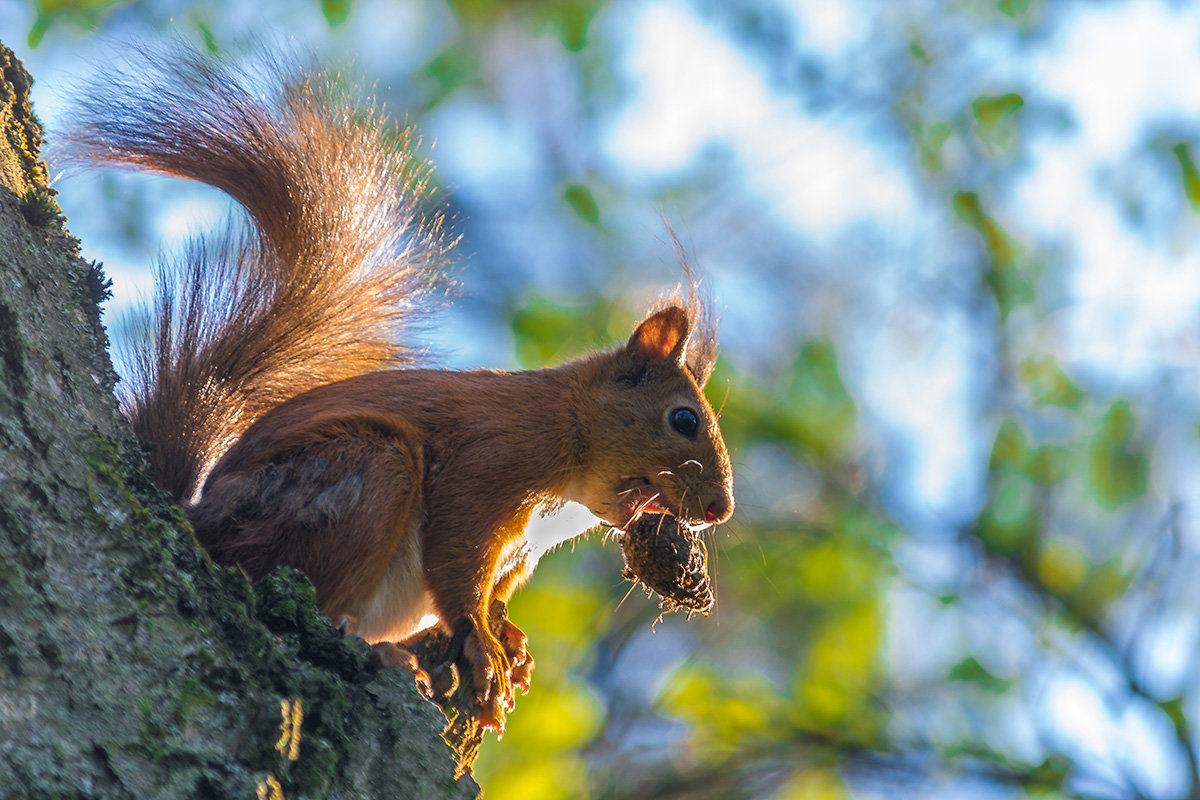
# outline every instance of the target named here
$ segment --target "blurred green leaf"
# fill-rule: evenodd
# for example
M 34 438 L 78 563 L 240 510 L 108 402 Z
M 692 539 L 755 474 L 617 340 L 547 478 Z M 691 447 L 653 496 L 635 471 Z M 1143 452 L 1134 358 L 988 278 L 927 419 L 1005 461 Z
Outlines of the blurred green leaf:
M 194 18 L 192 21 L 200 33 L 203 40 L 205 52 L 212 54 L 218 54 L 219 50 L 219 46 L 215 35 L 210 26 L 203 20 Z
M 514 18 L 537 30 L 548 30 L 554 33 L 568 51 L 578 52 L 587 45 L 587 33 L 592 19 L 603 4 L 603 0 L 451 0 L 450 4 L 462 22 L 471 27 L 490 27 L 498 25 L 503 18 Z
M 1073 595 L 1072 602 L 1077 612 L 1084 620 L 1098 620 L 1103 619 L 1111 603 L 1119 599 L 1129 586 L 1129 578 L 1118 561 L 1113 560 L 1102 564 L 1090 564 L 1087 580 L 1077 586 Z
M 665 685 L 658 701 L 660 710 L 689 724 L 690 732 L 699 746 L 727 748 L 740 742 L 770 740 L 779 737 L 780 727 L 772 722 L 783 705 L 781 695 L 763 677 L 752 673 L 740 674 L 717 674 L 711 666 L 691 662 L 679 668 Z
M 517 747 L 532 753 L 540 753 L 543 757 L 552 753 L 576 751 L 588 743 L 598 731 L 603 717 L 603 709 L 582 680 L 575 679 L 553 682 L 539 681 L 538 692 L 522 696 L 519 700 L 522 715 L 528 718 L 518 723 L 514 714 L 513 724 L 506 729 L 506 738 L 511 737 Z
M 506 5 L 500 0 L 449 0 L 449 4 L 463 22 L 492 24 Z M 514 2 L 511 6 L 521 5 Z
M 952 135 L 952 130 L 949 125 L 939 122 L 929 125 L 921 126 L 919 135 L 917 139 L 918 151 L 921 164 L 928 172 L 936 174 L 944 169 L 943 148 Z
M 1021 110 L 1024 105 L 1024 98 L 1019 93 L 1007 93 L 1002 95 L 990 96 L 982 96 L 972 101 L 972 113 L 980 128 L 985 134 L 990 137 L 995 135 L 1000 126 L 1010 121 L 1011 117 Z
M 991 550 L 1000 554 L 1013 555 L 1025 550 L 1036 539 L 1040 518 L 1040 509 L 1037 499 L 1037 487 L 1026 475 L 1001 472 L 994 480 L 991 496 L 980 520 L 979 534 L 984 544 Z
M 512 616 L 516 617 L 519 611 L 524 626 L 530 634 L 537 633 L 560 638 L 576 638 L 581 622 L 596 618 L 601 609 L 603 600 L 585 584 L 580 582 L 548 581 L 539 576 L 539 580 L 532 582 L 518 593 L 510 603 Z
M 1200 211 L 1200 175 L 1193 157 L 1190 145 L 1186 143 L 1180 143 L 1170 148 L 1180 165 L 1181 177 L 1184 193 L 1193 211 Z
M 999 0 L 997 7 L 1002 13 L 1014 19 L 1019 19 L 1028 13 L 1032 4 L 1033 0 Z
M 1093 497 L 1102 508 L 1113 510 L 1143 495 L 1147 489 L 1149 477 L 1149 459 L 1133 439 L 1135 423 L 1131 407 L 1127 400 L 1113 403 L 1100 421 L 1087 449 L 1087 483 Z
M 1042 542 L 1035 560 L 1035 572 L 1042 585 L 1057 595 L 1066 596 L 1075 593 L 1088 577 L 1089 567 L 1086 554 L 1072 542 L 1058 539 Z
M 1065 757 L 1054 753 L 1028 771 L 1031 779 L 1046 786 L 1057 787 L 1063 785 L 1066 781 L 1072 765 Z
M 321 6 L 322 12 L 328 23 L 331 27 L 336 27 L 344 23 L 349 16 L 352 4 L 351 0 L 321 0 Z
M 545 25 L 555 30 L 564 47 L 569 51 L 578 52 L 586 46 L 588 41 L 587 35 L 592 18 L 604 4 L 602 0 L 556 0 L 552 2 L 537 1 L 531 3 L 531 7 L 539 13 Z
M 1019 130 L 1016 117 L 1024 105 L 1024 98 L 1015 92 L 1000 95 L 979 97 L 972 102 L 972 115 L 975 121 L 975 134 L 985 146 L 985 152 L 996 154 L 1010 151 L 1017 141 Z
M 870 596 L 878 586 L 881 576 L 880 564 L 873 553 L 847 537 L 838 536 L 818 543 L 804 555 L 795 578 L 802 592 L 813 601 L 825 604 Z
M 1160 701 L 1158 704 L 1160 708 L 1172 723 L 1172 727 L 1177 731 L 1185 732 L 1189 730 L 1189 724 L 1184 704 L 1185 700 L 1183 696 L 1177 696 L 1166 700 Z
M 587 307 L 568 307 L 557 305 L 545 299 L 536 297 L 528 300 L 527 304 L 512 315 L 512 322 L 518 360 L 524 368 L 541 368 L 576 356 L 601 344 L 610 345 L 608 333 L 612 307 L 600 299 Z
M 1061 369 L 1053 358 L 1048 356 L 1030 356 L 1020 364 L 1020 378 L 1030 389 L 1033 394 L 1035 404 L 1042 405 L 1048 404 L 1076 408 L 1083 396 L 1082 392 Z
M 952 681 L 967 682 L 977 685 L 984 691 L 994 694 L 1000 694 L 1011 688 L 1013 681 L 996 676 L 989 671 L 974 657 L 969 657 L 953 665 L 948 674 L 948 679 Z
M 586 186 L 579 184 L 572 184 L 567 186 L 564 192 L 564 198 L 578 216 L 585 221 L 594 225 L 598 223 L 600 214 L 599 207 L 592 193 Z
M 1019 267 L 1021 249 L 995 220 L 985 212 L 981 199 L 975 192 L 958 192 L 953 196 L 952 204 L 958 218 L 979 232 L 988 260 L 985 281 L 995 298 L 1002 317 L 1006 317 L 1016 306 L 1032 303 L 1035 294 L 1033 285 L 1022 273 Z
M 35 4 L 37 14 L 27 37 L 27 41 L 30 47 L 36 47 L 54 24 L 65 23 L 78 28 L 89 29 L 95 27 L 100 14 L 110 7 L 128 2 L 126 0 L 41 0 Z
M 811 339 L 802 346 L 792 366 L 784 397 L 784 411 L 779 418 L 781 436 L 824 460 L 834 460 L 845 456 L 852 445 L 855 432 L 856 408 L 843 383 L 838 369 L 837 358 L 832 342 L 825 338 Z
M 1040 447 L 1035 451 L 1033 460 L 1029 467 L 1028 473 L 1037 482 L 1043 486 L 1050 486 L 1061 481 L 1067 476 L 1070 454 L 1065 446 L 1046 445 Z
M 664 686 L 663 692 L 659 699 L 658 704 L 665 712 L 684 719 L 689 719 L 701 714 L 703 709 L 711 709 L 716 703 L 718 679 L 710 669 L 698 664 L 688 664 L 675 671 L 670 682 Z
M 429 106 L 435 106 L 459 88 L 478 79 L 480 68 L 478 51 L 465 42 L 457 42 L 444 49 L 428 62 L 423 70 L 424 74 L 434 82 L 436 89 L 429 102 Z
M 807 657 L 795 675 L 794 693 L 798 703 L 795 709 L 802 726 L 832 726 L 850 731 L 863 738 L 874 738 L 884 720 L 871 703 L 872 689 L 878 680 L 881 666 L 880 655 L 883 639 L 883 611 L 880 603 L 867 602 L 852 606 L 848 606 L 826 617 L 813 635 Z
M 1023 470 L 1029 459 L 1031 451 L 1030 443 L 1025 432 L 1017 422 L 1011 418 L 1005 420 L 1001 425 L 995 438 L 989 462 L 989 469 L 994 471 L 1002 469 L 1013 470 Z

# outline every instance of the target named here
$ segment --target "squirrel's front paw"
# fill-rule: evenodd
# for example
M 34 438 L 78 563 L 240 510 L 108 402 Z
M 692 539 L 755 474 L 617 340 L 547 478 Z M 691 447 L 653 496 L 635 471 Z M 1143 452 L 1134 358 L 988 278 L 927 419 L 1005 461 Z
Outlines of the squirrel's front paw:
M 509 674 L 511 685 L 521 688 L 523 694 L 528 694 L 533 669 L 535 663 L 527 648 L 528 637 L 524 632 L 509 620 L 505 618 L 502 623 L 499 635 L 499 640 L 509 661 L 510 667 Z
M 496 637 L 484 627 L 475 625 L 464 643 L 463 656 L 472 671 L 472 684 L 480 710 L 480 726 L 495 731 L 499 737 L 503 735 L 506 715 L 515 705 L 510 674 L 512 667 L 504 648 Z

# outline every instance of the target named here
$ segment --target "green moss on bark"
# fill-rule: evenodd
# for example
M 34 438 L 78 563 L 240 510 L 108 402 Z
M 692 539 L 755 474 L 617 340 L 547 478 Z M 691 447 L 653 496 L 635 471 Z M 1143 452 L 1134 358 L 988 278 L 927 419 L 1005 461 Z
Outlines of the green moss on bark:
M 8 147 L 0 147 L 0 175 L 5 185 L 21 198 L 35 217 L 45 221 L 31 224 L 45 225 L 58 218 L 60 212 L 48 187 L 48 172 L 39 155 L 42 143 L 42 126 L 34 114 L 29 96 L 33 80 L 10 49 L 0 44 L 0 130 Z

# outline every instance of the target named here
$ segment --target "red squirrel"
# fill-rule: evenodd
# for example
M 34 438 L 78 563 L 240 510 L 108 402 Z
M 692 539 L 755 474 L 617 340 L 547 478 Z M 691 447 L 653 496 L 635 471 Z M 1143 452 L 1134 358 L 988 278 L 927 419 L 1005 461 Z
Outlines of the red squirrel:
M 193 245 L 179 263 L 162 269 L 123 405 L 135 431 L 150 443 L 154 478 L 184 508 L 200 543 L 218 563 L 238 565 L 255 581 L 282 564 L 300 569 L 313 582 L 320 609 L 383 650 L 420 633 L 418 624 L 431 613 L 447 631 L 463 631 L 461 657 L 471 674 L 484 724 L 500 731 L 515 683 L 527 689 L 531 664 L 523 633 L 507 619 L 505 605 L 549 543 L 531 543 L 524 534 L 530 517 L 571 500 L 605 523 L 623 529 L 643 513 L 671 513 L 690 525 L 722 524 L 734 510 L 730 461 L 713 411 L 702 392 L 716 356 L 715 326 L 694 285 L 646 314 L 625 345 L 552 368 L 521 372 L 416 369 L 414 351 L 397 343 L 400 329 L 430 307 L 431 291 L 449 250 L 440 215 L 423 213 L 429 176 L 407 131 L 398 136 L 372 104 L 358 105 L 339 77 L 280 63 L 268 64 L 260 75 L 180 48 L 165 55 L 142 55 L 137 74 L 107 75 L 102 89 L 83 102 L 67 147 L 81 160 L 202 181 L 226 192 L 245 209 L 246 218 Z M 491 625 L 497 603 L 504 617 L 499 637 Z

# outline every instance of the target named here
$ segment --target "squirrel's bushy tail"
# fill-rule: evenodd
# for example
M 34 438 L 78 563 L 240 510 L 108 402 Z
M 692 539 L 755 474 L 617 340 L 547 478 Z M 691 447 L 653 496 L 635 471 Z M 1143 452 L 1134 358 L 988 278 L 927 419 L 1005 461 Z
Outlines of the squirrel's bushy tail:
M 81 113 L 67 137 L 67 157 L 197 180 L 223 190 L 245 207 L 247 222 L 229 224 L 216 235 L 194 241 L 180 261 L 159 267 L 153 308 L 145 310 L 141 334 L 131 349 L 128 384 L 121 401 L 137 433 L 155 445 L 151 458 L 157 481 L 178 500 L 190 500 L 211 465 L 259 414 L 310 388 L 368 371 L 399 366 L 412 360 L 412 353 L 398 342 L 399 329 L 426 310 L 447 249 L 440 216 L 420 213 L 429 177 L 424 163 L 412 155 L 411 131 L 393 131 L 373 107 L 354 103 L 354 93 L 333 77 L 275 61 L 254 74 L 178 46 L 166 53 L 140 53 L 133 72 L 106 76 L 103 86 L 81 101 Z

